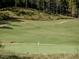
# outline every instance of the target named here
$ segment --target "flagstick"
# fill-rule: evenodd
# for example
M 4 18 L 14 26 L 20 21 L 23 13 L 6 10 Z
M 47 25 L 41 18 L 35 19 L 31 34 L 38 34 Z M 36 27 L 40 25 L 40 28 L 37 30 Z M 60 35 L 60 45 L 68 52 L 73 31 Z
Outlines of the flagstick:
M 37 44 L 38 48 L 40 45 L 40 43 L 38 41 Z

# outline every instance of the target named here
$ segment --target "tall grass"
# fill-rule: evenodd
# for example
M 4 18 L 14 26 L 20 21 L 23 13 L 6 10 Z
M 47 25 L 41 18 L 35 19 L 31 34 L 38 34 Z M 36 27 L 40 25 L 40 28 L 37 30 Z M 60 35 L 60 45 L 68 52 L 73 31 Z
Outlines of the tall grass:
M 40 55 L 24 55 L 26 56 L 20 55 L 0 55 L 0 59 L 79 59 L 79 54 L 56 54 L 48 55 L 44 55 L 38 54 Z

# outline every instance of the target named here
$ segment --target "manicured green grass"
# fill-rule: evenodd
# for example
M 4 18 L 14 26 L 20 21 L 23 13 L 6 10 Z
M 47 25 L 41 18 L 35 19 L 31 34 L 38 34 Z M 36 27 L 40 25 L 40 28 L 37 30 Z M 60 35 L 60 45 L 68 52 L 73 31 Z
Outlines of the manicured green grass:
M 8 25 L 14 29 L 0 29 L 0 40 L 7 41 L 23 42 L 28 43 L 35 43 L 39 41 L 40 43 L 44 43 L 59 44 L 79 44 L 79 20 L 65 20 L 51 21 L 29 21 L 27 20 L 23 22 L 14 22 L 10 24 L 12 25 Z M 66 22 L 63 21 L 68 21 Z M 60 22 L 65 22 L 63 23 Z
M 9 43 L 9 42 L 12 43 L 5 46 L 5 50 L 9 50 L 13 52 L 24 53 L 30 52 L 31 53 L 70 53 L 74 52 L 73 53 L 77 50 L 76 45 L 79 45 L 79 21 L 78 19 L 72 20 L 69 19 L 68 21 L 68 19 L 66 20 L 63 19 L 63 20 L 43 21 L 36 21 L 28 20 L 24 20 L 24 22 L 12 22 L 9 26 L 13 28 L 14 29 L 2 29 L 1 27 L 0 32 L 0 39 L 1 41 Z M 39 47 L 37 45 L 38 41 L 41 45 Z M 42 45 L 43 44 L 53 44 L 51 45 Z M 16 44 L 17 43 L 19 44 Z
M 67 54 L 74 54 L 79 53 L 79 46 L 75 45 L 63 45 L 49 44 L 39 44 L 39 45 L 36 43 L 16 43 L 12 44 L 8 43 L 8 45 L 7 43 L 4 49 L 5 50 L 12 52 L 18 53 L 22 54 L 20 53 L 28 54 L 26 53 L 33 54 L 58 54 L 62 53 Z

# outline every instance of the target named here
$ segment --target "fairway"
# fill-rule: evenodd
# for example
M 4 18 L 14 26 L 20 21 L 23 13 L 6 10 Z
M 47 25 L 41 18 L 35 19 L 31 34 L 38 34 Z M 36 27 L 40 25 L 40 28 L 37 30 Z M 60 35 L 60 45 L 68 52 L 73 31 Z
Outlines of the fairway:
M 75 53 L 76 51 L 79 47 L 79 20 L 77 19 L 74 20 L 68 19 L 67 20 L 63 19 L 63 20 L 43 21 L 36 21 L 28 20 L 24 20 L 24 22 L 12 22 L 9 26 L 13 28 L 11 29 L 1 28 L 0 31 L 0 40 L 5 43 L 6 43 L 5 50 L 8 50 L 13 52 L 22 53 L 28 53 L 26 52 L 33 53 Z M 40 42 L 39 46 L 37 45 L 39 41 L 39 44 Z

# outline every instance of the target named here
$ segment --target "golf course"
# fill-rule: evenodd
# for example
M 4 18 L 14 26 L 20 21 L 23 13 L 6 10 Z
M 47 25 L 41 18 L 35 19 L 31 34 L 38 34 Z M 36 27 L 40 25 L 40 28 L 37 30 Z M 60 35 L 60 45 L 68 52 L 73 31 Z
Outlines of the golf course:
M 37 59 L 39 59 L 35 57 L 38 57 L 42 59 L 47 58 L 47 59 L 49 58 L 52 59 L 53 57 L 57 59 L 56 55 L 57 57 L 58 55 L 58 58 L 68 59 L 73 58 L 73 59 L 75 58 L 79 58 L 78 56 L 79 52 L 79 22 L 78 18 L 74 18 L 69 16 L 57 15 L 48 14 L 41 11 L 38 11 L 34 9 L 33 10 L 29 9 L 24 9 L 20 8 L 20 10 L 18 9 L 11 9 L 3 8 L 5 9 L 0 9 L 0 19 L 5 19 L 0 21 L 0 47 L 1 45 L 0 50 L 0 55 L 1 55 L 5 56 L 0 58 L 6 58 L 4 59 L 8 58 L 11 59 L 11 55 L 10 58 L 4 55 L 7 54 L 7 55 L 9 54 L 13 54 L 12 56 L 12 58 L 16 59 L 20 59 L 18 58 L 17 57 L 18 56 L 13 56 L 13 55 L 17 55 L 17 53 L 19 57 L 20 53 L 22 55 L 28 56 L 29 55 L 31 56 L 28 58 L 26 57 L 26 59 L 28 59 L 33 57 Z M 44 58 L 43 57 L 43 55 L 45 55 Z M 46 55 L 48 55 L 48 58 L 47 57 Z M 16 12 L 17 11 L 19 12 Z M 34 54 L 36 55 L 33 55 Z
M 79 0 L 0 0 L 0 59 L 79 59 Z
M 74 53 L 78 51 L 76 51 L 79 47 L 79 20 L 77 19 L 74 20 L 70 19 L 66 19 L 68 20 L 63 19 L 63 20 L 43 21 L 37 21 L 29 20 L 25 20 L 22 22 L 13 22 L 9 25 L 5 25 L 11 27 L 12 27 L 12 29 L 2 28 L 0 30 L 0 37 L 1 43 L 2 41 L 5 45 L 5 49 L 13 52 L 22 53 L 26 53 L 28 52 L 33 54 L 34 53 L 38 54 L 41 53 L 50 53 L 48 54 L 53 53 Z

